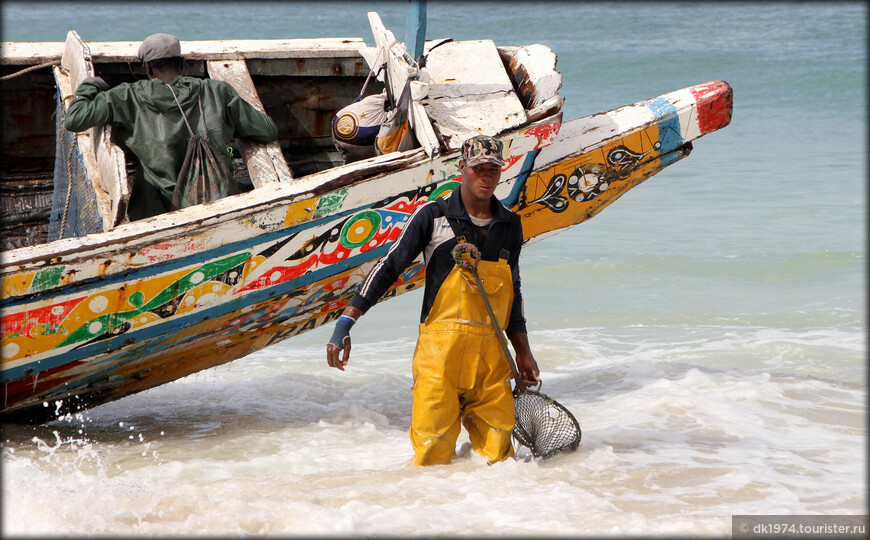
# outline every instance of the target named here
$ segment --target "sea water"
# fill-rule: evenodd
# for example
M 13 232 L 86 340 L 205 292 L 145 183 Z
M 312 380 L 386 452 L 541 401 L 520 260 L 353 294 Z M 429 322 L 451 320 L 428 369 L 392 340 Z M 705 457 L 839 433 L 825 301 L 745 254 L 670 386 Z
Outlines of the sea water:
M 547 44 L 558 53 L 566 120 L 589 115 L 706 81 L 723 78 L 735 88 L 732 125 L 697 141 L 691 155 L 635 189 L 587 223 L 525 248 L 521 261 L 529 338 L 542 372 L 543 390 L 575 412 L 583 429 L 583 446 L 574 453 L 536 462 L 522 449 L 517 459 L 490 466 L 468 449 L 467 436 L 461 434 L 453 464 L 426 468 L 409 467 L 410 368 L 421 296 L 413 292 L 373 308 L 353 329 L 353 354 L 346 373 L 327 368 L 324 346 L 333 328 L 319 329 L 220 367 L 40 427 L 2 426 L 3 535 L 455 535 L 472 536 L 729 535 L 732 514 L 865 514 L 867 502 L 866 173 L 867 9 L 865 3 L 481 3 L 429 1 L 427 38 L 492 39 L 499 45 Z M 171 32 L 185 39 L 360 37 L 373 44 L 365 12 L 374 9 L 401 40 L 408 8 L 406 2 L 138 3 L 3 2 L 2 40 L 59 42 L 73 28 L 86 40 L 140 40 L 152 32 Z

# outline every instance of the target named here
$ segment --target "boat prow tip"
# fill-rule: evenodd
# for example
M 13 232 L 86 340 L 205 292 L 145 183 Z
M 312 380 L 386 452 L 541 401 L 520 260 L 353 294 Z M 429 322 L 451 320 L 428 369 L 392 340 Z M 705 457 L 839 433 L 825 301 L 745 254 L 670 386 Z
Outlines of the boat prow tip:
M 690 88 L 693 95 L 699 103 L 698 111 L 699 117 L 699 128 L 702 135 L 719 130 L 730 124 L 733 111 L 733 90 L 729 83 L 723 80 L 713 80 Z

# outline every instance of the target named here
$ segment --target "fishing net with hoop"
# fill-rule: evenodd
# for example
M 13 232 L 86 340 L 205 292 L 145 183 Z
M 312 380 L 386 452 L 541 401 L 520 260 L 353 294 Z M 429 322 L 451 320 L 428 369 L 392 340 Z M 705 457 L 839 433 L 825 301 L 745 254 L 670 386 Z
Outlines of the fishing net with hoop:
M 551 398 L 537 391 L 514 389 L 515 420 L 514 437 L 520 444 L 529 448 L 533 456 L 547 459 L 561 452 L 575 451 L 580 445 L 582 432 L 577 420 L 565 407 Z

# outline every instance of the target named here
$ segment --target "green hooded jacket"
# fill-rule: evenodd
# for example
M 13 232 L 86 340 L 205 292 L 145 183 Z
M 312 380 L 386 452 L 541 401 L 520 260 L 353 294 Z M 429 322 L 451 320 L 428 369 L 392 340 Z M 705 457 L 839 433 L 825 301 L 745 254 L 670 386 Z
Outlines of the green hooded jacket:
M 111 124 L 115 134 L 138 158 L 136 178 L 146 180 L 134 182 L 128 214 L 132 221 L 170 210 L 173 190 L 187 150 L 189 132 L 173 95 L 167 85 L 157 78 L 122 84 L 102 92 L 98 85 L 89 82 L 80 84 L 66 113 L 64 124 L 69 131 L 79 132 L 98 125 Z M 200 98 L 210 141 L 220 150 L 227 148 L 235 137 L 266 143 L 277 140 L 277 127 L 271 119 L 240 97 L 231 85 L 222 81 L 185 76 L 178 76 L 171 85 L 193 130 L 202 135 L 201 114 L 197 103 Z M 232 168 L 230 155 L 222 153 Z

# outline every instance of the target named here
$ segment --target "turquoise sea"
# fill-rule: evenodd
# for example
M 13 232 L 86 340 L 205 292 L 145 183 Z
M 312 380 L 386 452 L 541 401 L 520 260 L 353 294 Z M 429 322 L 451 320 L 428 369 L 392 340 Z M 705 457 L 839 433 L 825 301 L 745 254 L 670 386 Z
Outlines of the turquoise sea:
M 583 446 L 576 452 L 543 462 L 521 459 L 489 466 L 462 446 L 454 464 L 423 469 L 408 467 L 411 366 L 421 296 L 412 292 L 373 309 L 353 330 L 354 354 L 346 374 L 327 368 L 324 351 L 331 327 L 310 332 L 241 360 L 89 411 L 83 419 L 33 428 L 2 426 L 2 534 L 7 535 L 135 535 L 546 536 L 730 536 L 732 514 L 867 514 L 867 3 L 777 2 L 431 2 L 428 6 L 428 38 L 491 39 L 498 45 L 548 44 L 558 55 L 565 120 L 590 115 L 713 79 L 724 79 L 735 89 L 732 125 L 696 141 L 693 154 L 637 187 L 589 222 L 529 246 L 521 257 L 529 337 L 544 377 L 543 390 L 575 411 L 583 429 Z M 408 2 L 2 2 L 3 41 L 62 41 L 72 28 L 86 41 L 139 40 L 154 32 L 172 32 L 182 39 L 361 37 L 373 45 L 366 12 L 375 10 L 400 39 L 404 33 Z

